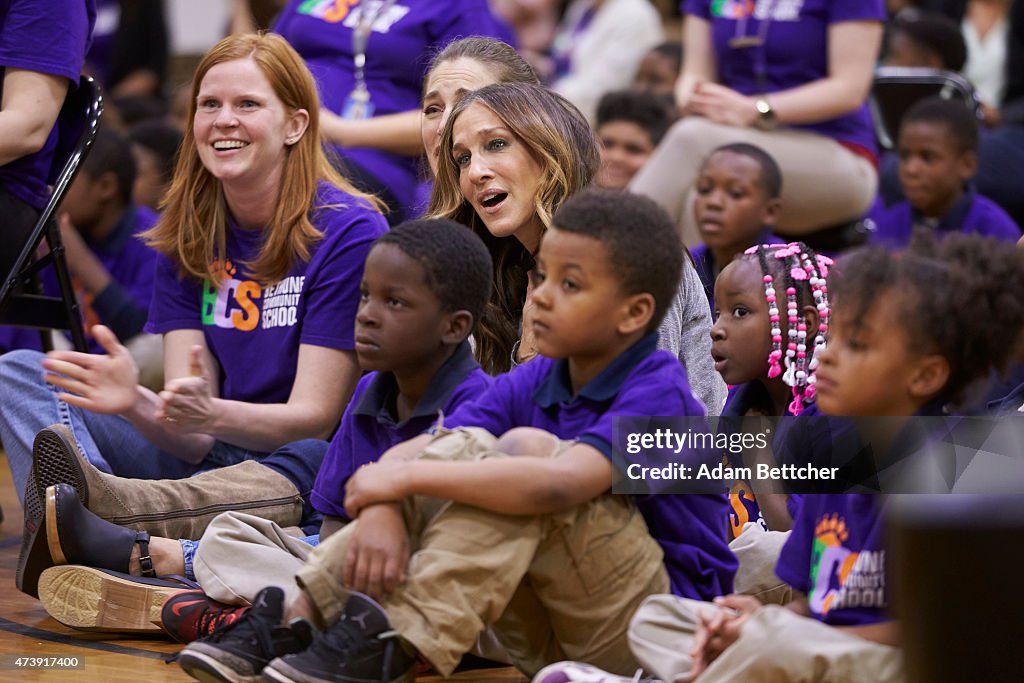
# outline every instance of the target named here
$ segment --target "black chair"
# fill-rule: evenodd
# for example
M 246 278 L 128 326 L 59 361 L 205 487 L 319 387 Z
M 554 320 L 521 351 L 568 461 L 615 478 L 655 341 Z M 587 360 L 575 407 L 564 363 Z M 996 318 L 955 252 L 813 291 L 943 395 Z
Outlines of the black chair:
M 875 70 L 872 88 L 869 99 L 877 141 L 883 149 L 893 149 L 902 116 L 915 102 L 930 96 L 937 96 L 961 101 L 981 120 L 981 102 L 970 82 L 958 73 L 939 69 L 900 67 L 880 67 Z
M 79 305 L 72 286 L 56 216 L 57 211 L 83 160 L 87 155 L 98 130 L 103 107 L 103 99 L 98 84 L 90 77 L 82 75 L 78 87 L 68 93 L 57 120 L 59 136 L 49 179 L 53 192 L 34 226 L 22 228 L 20 235 L 18 226 L 0 226 L 0 234 L 6 243 L 0 251 L 0 273 L 4 278 L 0 283 L 0 325 L 12 325 L 39 329 L 44 350 L 52 350 L 51 330 L 69 330 L 75 349 L 85 352 L 87 347 Z M 54 267 L 60 289 L 60 296 L 45 296 L 40 293 L 38 275 L 42 269 L 50 265 Z M 37 249 L 45 238 L 50 252 L 37 259 Z

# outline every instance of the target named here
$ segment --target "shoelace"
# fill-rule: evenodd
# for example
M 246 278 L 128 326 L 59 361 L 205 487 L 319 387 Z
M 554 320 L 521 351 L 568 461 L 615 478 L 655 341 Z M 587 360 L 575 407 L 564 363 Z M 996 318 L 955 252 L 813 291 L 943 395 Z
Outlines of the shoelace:
M 329 629 L 323 632 L 314 640 L 309 649 L 319 655 L 324 654 L 336 657 L 356 651 L 365 644 L 367 639 L 359 628 L 351 622 L 339 621 Z

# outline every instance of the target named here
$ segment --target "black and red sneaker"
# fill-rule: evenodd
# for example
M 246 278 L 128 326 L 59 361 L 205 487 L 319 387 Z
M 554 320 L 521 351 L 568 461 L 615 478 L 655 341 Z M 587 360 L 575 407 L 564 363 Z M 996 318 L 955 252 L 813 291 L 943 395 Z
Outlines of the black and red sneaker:
M 248 610 L 249 606 L 233 606 L 218 602 L 205 595 L 202 590 L 184 590 L 170 596 L 164 603 L 161 610 L 161 619 L 164 630 L 175 640 L 182 643 L 188 643 L 210 635 L 216 630 L 235 622 Z

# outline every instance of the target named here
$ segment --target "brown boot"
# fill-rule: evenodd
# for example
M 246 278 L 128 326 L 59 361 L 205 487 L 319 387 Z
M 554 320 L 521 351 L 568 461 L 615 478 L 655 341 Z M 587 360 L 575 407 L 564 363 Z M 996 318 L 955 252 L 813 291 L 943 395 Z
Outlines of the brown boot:
M 204 472 L 188 478 L 153 480 L 123 478 L 101 472 L 84 457 L 70 429 L 60 424 L 45 428 L 37 434 L 33 448 L 33 467 L 27 486 L 36 488 L 40 500 L 45 499 L 45 489 L 60 482 L 72 485 L 88 509 L 109 522 L 169 538 L 199 539 L 211 520 L 222 512 L 230 510 L 242 511 L 274 521 L 283 526 L 294 526 L 299 523 L 303 506 L 302 496 L 289 479 L 256 461 L 250 460 L 226 467 Z

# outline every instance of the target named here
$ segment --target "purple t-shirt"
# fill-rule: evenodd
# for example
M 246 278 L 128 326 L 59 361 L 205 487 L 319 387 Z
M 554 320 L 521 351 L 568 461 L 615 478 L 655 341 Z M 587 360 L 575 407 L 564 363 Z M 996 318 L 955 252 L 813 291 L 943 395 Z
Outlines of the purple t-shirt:
M 90 353 L 106 353 L 91 335 L 91 328 L 97 324 L 108 325 L 123 342 L 138 332 L 153 295 L 154 272 L 157 253 L 138 238 L 138 234 L 157 223 L 158 215 L 147 207 L 133 205 L 126 208 L 117 225 L 101 243 L 88 243 L 91 250 L 112 278 L 112 283 L 95 297 L 84 291 L 73 274 L 72 280 L 79 302 Z M 3 327 L 0 331 L 0 351 L 19 349 L 42 350 L 38 331 L 23 328 Z M 51 267 L 43 272 L 41 278 L 44 294 L 57 297 L 60 292 L 56 276 Z
M 491 388 L 475 401 L 464 404 L 444 421 L 445 427 L 478 426 L 498 436 L 516 427 L 529 426 L 545 430 L 562 439 L 572 439 L 595 447 L 611 460 L 614 416 L 704 416 L 703 405 L 694 398 L 683 367 L 671 353 L 656 350 L 657 334 L 650 334 L 625 351 L 573 397 L 566 361 L 539 357 L 496 378 Z M 725 540 L 728 503 L 725 495 L 662 495 L 635 496 L 634 500 L 652 535 L 664 552 L 664 560 L 674 595 L 704 600 L 731 592 L 737 563 Z
M 869 624 L 887 620 L 888 591 L 886 584 L 886 551 L 883 543 L 884 521 L 881 507 L 884 497 L 868 494 L 848 494 L 844 495 L 812 495 L 803 497 L 789 537 L 783 548 L 776 569 L 778 577 L 796 590 L 807 595 L 811 616 L 827 624 L 838 626 Z
M 1013 220 L 1001 207 L 969 188 L 954 205 L 948 214 L 930 226 L 940 235 L 955 232 L 980 235 L 1014 243 L 1021 238 L 1021 230 Z M 911 207 L 907 201 L 902 201 L 887 209 L 882 208 L 873 212 L 876 229 L 870 238 L 872 242 L 894 249 L 904 248 L 909 244 L 915 224 L 928 225 L 921 215 Z
M 403 422 L 398 422 L 393 408 L 399 389 L 391 372 L 370 372 L 360 380 L 321 465 L 311 497 L 314 508 L 323 514 L 348 519 L 344 506 L 345 483 L 361 465 L 375 461 L 392 446 L 420 435 L 436 422 L 438 415 L 451 413 L 461 404 L 480 394 L 490 386 L 492 378 L 480 369 L 467 342 L 463 342 L 437 372 L 412 414 Z
M 685 0 L 682 4 L 683 11 L 711 22 L 714 51 L 716 56 L 719 82 L 746 95 L 770 93 L 792 88 L 826 77 L 828 73 L 828 29 L 831 24 L 848 21 L 886 21 L 884 0 L 761 0 L 755 3 L 744 0 Z M 791 126 L 819 133 L 843 143 L 855 145 L 873 153 L 877 152 L 869 109 L 866 102 L 854 112 L 820 123 Z M 737 40 L 763 38 L 763 44 L 746 47 L 734 47 Z M 755 4 L 754 16 L 748 16 Z
M 354 320 L 360 297 L 359 289 L 364 262 L 373 241 L 388 229 L 384 218 L 365 203 L 332 186 L 321 184 L 319 195 L 310 219 L 324 235 L 314 246 L 309 262 L 297 262 L 286 278 L 265 288 L 249 277 L 245 263 L 256 258 L 262 241 L 261 232 L 240 230 L 229 224 L 224 265 L 228 277 L 218 286 L 178 276 L 178 265 L 162 255 L 157 258 L 156 282 L 146 330 L 157 334 L 179 329 L 203 330 L 207 346 L 220 365 L 220 397 L 254 403 L 287 402 L 294 381 L 300 343 L 350 351 L 354 346 Z
M 78 83 L 95 17 L 94 0 L 56 0 L 45 2 L 34 0 L 0 0 L 0 67 L 15 68 L 67 78 L 75 88 Z M 37 209 L 41 209 L 49 198 L 48 179 L 58 136 L 56 124 L 41 150 L 0 167 L 0 185 L 12 194 Z
M 423 79 L 433 54 L 455 38 L 477 35 L 507 38 L 509 31 L 494 18 L 485 0 L 413 2 L 402 0 L 394 2 L 385 12 L 381 0 L 364 0 L 349 9 L 348 4 L 313 0 L 291 0 L 278 17 L 273 30 L 285 37 L 304 59 L 317 81 L 323 107 L 339 115 L 355 84 L 352 38 L 354 28 L 358 26 L 364 6 L 376 18 L 367 42 L 365 76 L 376 116 L 419 108 Z M 418 160 L 369 148 L 351 148 L 340 150 L 344 157 L 358 164 L 387 187 L 409 216 L 415 200 Z

